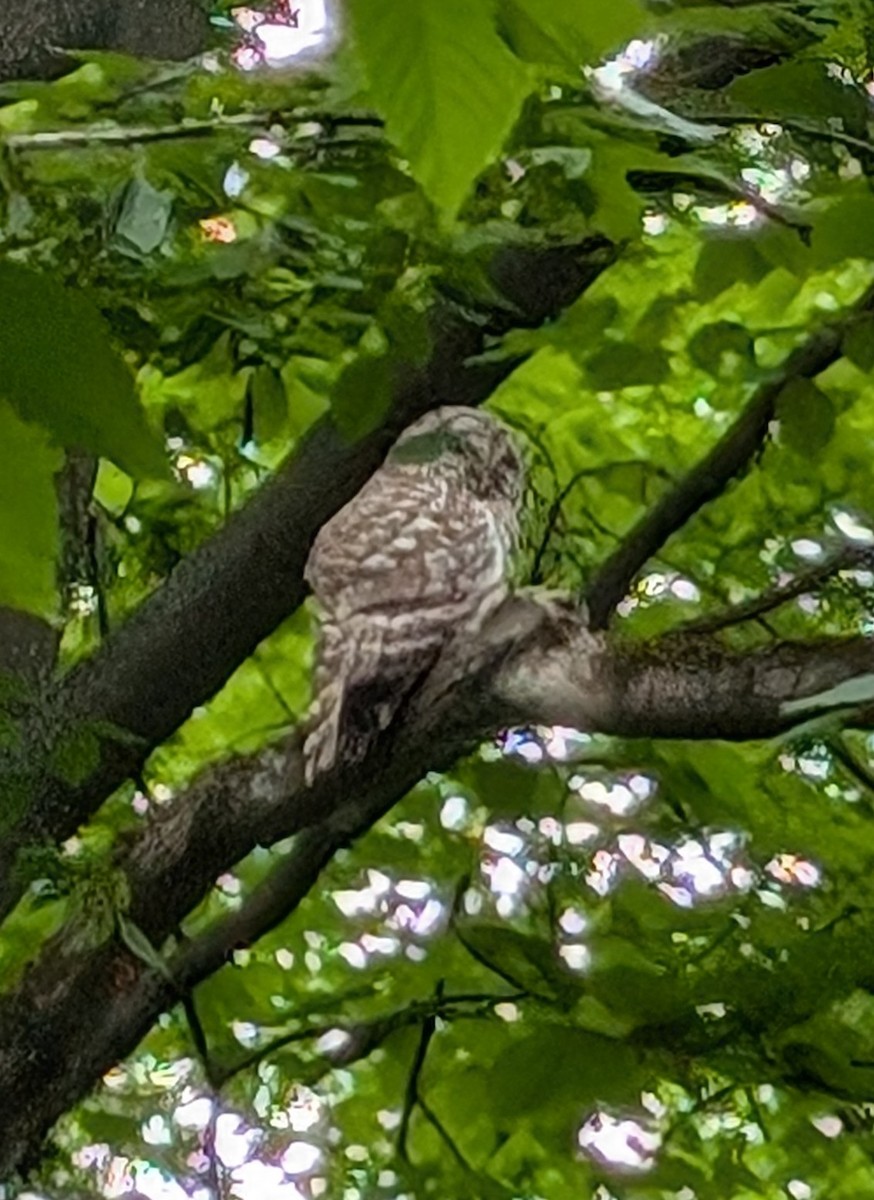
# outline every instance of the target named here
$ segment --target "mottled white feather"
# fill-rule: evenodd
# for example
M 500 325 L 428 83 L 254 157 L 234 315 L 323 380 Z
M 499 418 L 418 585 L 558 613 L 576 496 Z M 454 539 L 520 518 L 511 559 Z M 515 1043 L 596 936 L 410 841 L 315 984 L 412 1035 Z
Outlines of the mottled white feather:
M 322 528 L 311 550 L 305 573 L 320 608 L 321 628 L 309 732 L 303 747 L 307 783 L 341 759 L 348 763 L 361 759 L 378 733 L 386 728 L 451 638 L 472 637 L 508 593 L 511 555 L 518 535 L 518 513 L 524 481 L 523 462 L 510 432 L 495 417 L 475 409 L 449 405 L 433 411 L 405 430 L 379 469 L 356 496 Z

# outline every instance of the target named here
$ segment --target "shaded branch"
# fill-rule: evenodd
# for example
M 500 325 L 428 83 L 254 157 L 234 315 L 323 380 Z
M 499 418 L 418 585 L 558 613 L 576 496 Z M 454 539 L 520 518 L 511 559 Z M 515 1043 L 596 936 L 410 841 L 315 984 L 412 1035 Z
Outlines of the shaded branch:
M 633 579 L 651 557 L 706 504 L 722 494 L 730 481 L 748 467 L 765 440 L 781 391 L 792 379 L 813 378 L 841 357 L 843 336 L 848 326 L 862 314 L 874 308 L 874 289 L 869 289 L 847 318 L 819 329 L 789 356 L 780 371 L 771 379 L 759 387 L 738 418 L 703 459 L 691 469 L 681 481 L 644 514 L 617 548 L 595 573 L 587 588 L 587 600 L 593 628 L 605 628 L 615 607 L 625 595 Z

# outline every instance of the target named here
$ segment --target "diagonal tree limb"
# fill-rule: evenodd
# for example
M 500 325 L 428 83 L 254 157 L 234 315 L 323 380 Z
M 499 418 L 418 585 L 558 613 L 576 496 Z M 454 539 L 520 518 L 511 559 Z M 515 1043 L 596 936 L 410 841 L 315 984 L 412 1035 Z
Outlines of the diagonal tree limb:
M 622 600 L 635 576 L 652 556 L 706 504 L 721 495 L 730 481 L 747 468 L 763 444 L 775 415 L 777 399 L 785 386 L 794 379 L 815 377 L 840 358 L 843 338 L 848 326 L 862 314 L 874 310 L 874 289 L 869 289 L 847 317 L 817 330 L 789 356 L 778 374 L 759 387 L 738 418 L 703 459 L 691 469 L 681 481 L 644 514 L 606 561 L 597 569 L 589 584 L 586 597 L 593 629 L 605 628 L 616 605 Z
M 180 987 L 188 988 L 220 967 L 236 944 L 252 941 L 283 918 L 309 891 L 335 851 L 366 832 L 428 769 L 444 769 L 491 729 L 519 720 L 564 724 L 631 737 L 766 738 L 786 728 L 781 703 L 874 670 L 874 641 L 859 638 L 804 645 L 786 644 L 746 654 L 731 654 L 710 639 L 673 637 L 633 651 L 612 648 L 602 636 L 593 637 L 571 613 L 545 613 L 543 606 L 517 598 L 498 614 L 476 648 L 476 666 L 459 680 L 473 648 L 438 669 L 389 744 L 380 744 L 352 776 L 338 769 L 312 790 L 302 790 L 299 754 L 293 739 L 282 754 L 275 749 L 207 769 L 169 809 L 119 849 L 118 866 L 127 873 L 131 895 L 130 917 L 159 948 L 214 880 L 254 846 L 300 832 L 288 856 L 253 894 L 246 907 L 171 956 L 168 963 Z M 48 1127 L 88 1091 L 111 1065 L 131 1052 L 163 1010 L 175 1003 L 176 990 L 115 939 L 91 950 L 71 950 L 61 935 L 45 946 L 15 987 L 0 997 L 0 1177 L 36 1157 Z
M 352 446 L 343 440 L 328 418 L 318 423 L 276 475 L 226 526 L 190 555 L 124 625 L 110 635 L 97 652 L 60 683 L 48 714 L 41 709 L 23 732 L 20 749 L 0 754 L 0 781 L 25 777 L 31 801 L 25 814 L 4 831 L 0 851 L 0 916 L 8 911 L 22 890 L 12 871 L 20 848 L 33 840 L 60 841 L 70 835 L 192 712 L 219 690 L 233 672 L 304 599 L 303 570 L 311 541 L 320 526 L 361 488 L 398 432 L 423 412 L 444 403 L 479 405 L 518 364 L 514 361 L 468 363 L 482 352 L 490 338 L 514 325 L 539 325 L 570 304 L 614 257 L 613 247 L 600 238 L 580 244 L 542 248 L 512 247 L 494 256 L 493 277 L 508 301 L 503 308 L 485 311 L 440 300 L 432 313 L 432 352 L 425 365 L 398 369 L 390 419 L 383 428 Z M 74 727 L 105 729 L 108 724 L 121 734 L 101 739 L 99 763 L 75 786 L 50 773 L 44 764 L 53 740 Z

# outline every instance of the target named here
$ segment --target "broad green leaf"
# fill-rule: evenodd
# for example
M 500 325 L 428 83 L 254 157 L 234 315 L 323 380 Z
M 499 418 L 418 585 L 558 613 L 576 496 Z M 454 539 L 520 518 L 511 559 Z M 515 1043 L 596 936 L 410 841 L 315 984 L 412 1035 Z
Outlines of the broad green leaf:
M 753 340 L 745 328 L 737 323 L 729 321 L 720 321 L 713 324 L 703 326 L 694 334 L 689 343 L 689 352 L 693 361 L 714 375 L 728 374 L 753 361 Z
M 867 317 L 850 325 L 843 339 L 842 349 L 847 358 L 857 367 L 866 373 L 871 371 L 874 366 L 874 317 Z
M 749 237 L 730 235 L 725 237 L 714 236 L 704 242 L 695 267 L 695 282 L 702 301 L 711 301 L 737 282 L 756 283 L 772 269 L 770 263 L 764 258 Z
M 255 368 L 249 382 L 249 397 L 253 407 L 254 429 L 255 438 L 259 442 L 267 442 L 287 431 L 288 419 L 288 403 L 283 375 L 267 364 L 262 364 Z
M 669 375 L 669 365 L 665 354 L 657 349 L 645 349 L 628 342 L 620 342 L 606 345 L 592 356 L 587 365 L 587 372 L 593 387 L 604 392 L 632 386 L 639 386 L 663 382 Z
M 833 202 L 815 219 L 812 240 L 812 246 L 815 258 L 820 265 L 827 266 L 851 257 L 874 258 L 874 198 L 866 189 L 864 193 L 848 195 Z
M 368 79 L 370 100 L 385 120 L 387 134 L 408 161 L 413 175 L 444 216 L 454 216 L 480 172 L 495 159 L 518 116 L 521 104 L 533 85 L 526 68 L 511 54 L 494 29 L 489 0 L 413 0 L 350 0 L 349 13 L 356 46 Z
M 581 3 L 576 0 L 501 0 L 498 10 L 501 28 L 515 52 L 530 61 L 561 62 L 578 70 L 581 63 L 593 64 L 611 51 L 617 50 L 644 30 L 648 18 L 645 10 L 638 0 L 616 0 Z
M 23 420 L 40 424 L 56 442 L 68 447 L 77 447 L 108 458 L 134 477 L 167 475 L 168 469 L 162 447 L 149 428 L 137 401 L 132 375 L 111 344 L 100 312 L 85 296 L 53 279 L 9 262 L 0 262 L 0 363 L 2 367 L 2 394 Z
M 331 410 L 340 430 L 349 441 L 356 441 L 378 427 L 390 409 L 392 397 L 392 360 L 389 354 L 376 354 L 362 353 L 349 364 L 342 374 L 333 392 Z
M 826 61 L 803 61 L 784 63 L 748 73 L 735 80 L 728 90 L 729 98 L 746 106 L 752 115 L 764 115 L 776 120 L 782 114 L 790 118 L 809 117 L 824 129 L 831 119 L 843 122 L 846 132 L 860 136 L 865 132 L 868 103 L 862 90 L 847 84 L 830 73 Z
M 63 455 L 57 448 L 51 446 L 44 430 L 20 420 L 7 403 L 0 398 L 0 605 L 24 609 L 45 616 L 52 615 L 56 607 L 55 572 L 58 547 L 57 503 L 53 475 L 62 467 Z
M 156 189 L 145 179 L 133 179 L 125 190 L 115 225 L 115 241 L 121 252 L 135 257 L 152 253 L 160 246 L 167 232 L 172 211 L 172 196 L 167 192 Z
M 776 411 L 780 422 L 780 437 L 782 442 L 799 454 L 809 458 L 819 454 L 829 442 L 835 429 L 835 419 L 834 406 L 831 398 L 810 380 L 798 379 L 791 381 L 783 388 L 777 401 Z

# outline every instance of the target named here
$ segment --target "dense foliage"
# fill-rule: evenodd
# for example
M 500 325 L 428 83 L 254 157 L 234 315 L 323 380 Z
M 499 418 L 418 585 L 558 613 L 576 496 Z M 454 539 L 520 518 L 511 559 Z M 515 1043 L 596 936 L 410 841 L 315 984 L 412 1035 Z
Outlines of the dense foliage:
M 539 723 L 502 733 L 445 773 L 431 772 L 385 815 L 367 809 L 368 771 L 342 785 L 365 814 L 338 831 L 310 809 L 294 827 L 279 813 L 226 846 L 201 797 L 241 795 L 290 746 L 309 702 L 314 623 L 292 568 L 272 574 L 277 534 L 251 517 L 234 601 L 223 595 L 223 565 L 269 479 L 310 455 L 328 424 L 354 449 L 393 419 L 406 380 L 434 379 L 434 400 L 487 401 L 526 437 L 532 456 L 528 580 L 585 597 L 594 622 L 625 653 L 709 665 L 788 647 L 855 647 L 874 628 L 874 291 L 874 60 L 871 0 L 754 3 L 657 0 L 338 0 L 329 38 L 290 65 L 258 64 L 257 26 L 241 52 L 239 19 L 216 11 L 213 48 L 184 65 L 90 52 L 61 80 L 3 84 L 0 135 L 0 833 L 6 849 L 0 953 L 0 1041 L 47 1072 L 33 1133 L 4 1148 L 8 1195 L 314 1198 L 502 1197 L 508 1200 L 859 1200 L 874 1196 L 874 911 L 870 678 L 835 697 L 852 709 L 791 727 L 722 725 L 703 698 L 695 737 L 654 700 L 636 724 L 611 719 L 581 731 Z M 310 469 L 299 511 L 328 516 L 355 484 Z M 125 1061 L 110 1070 L 64 1048 L 104 1018 Z M 221 629 L 198 695 L 186 619 Z M 57 965 L 74 980 L 63 1021 L 39 1025 L 59 996 L 45 982 Z M 163 878 L 144 849 L 179 836 L 187 850 Z M 259 630 L 239 597 L 251 590 L 275 606 Z M 137 636 L 165 594 L 161 648 Z M 783 717 L 791 716 L 801 673 L 782 666 Z M 88 680 L 88 719 L 57 680 Z M 0 1076 L 13 1108 L 23 1095 L 2 1050 Z M 165 893 L 189 915 L 161 924 Z M 128 709 L 99 674 L 110 663 Z M 301 30 L 319 6 L 298 0 Z M 747 700 L 713 694 L 714 709 Z

